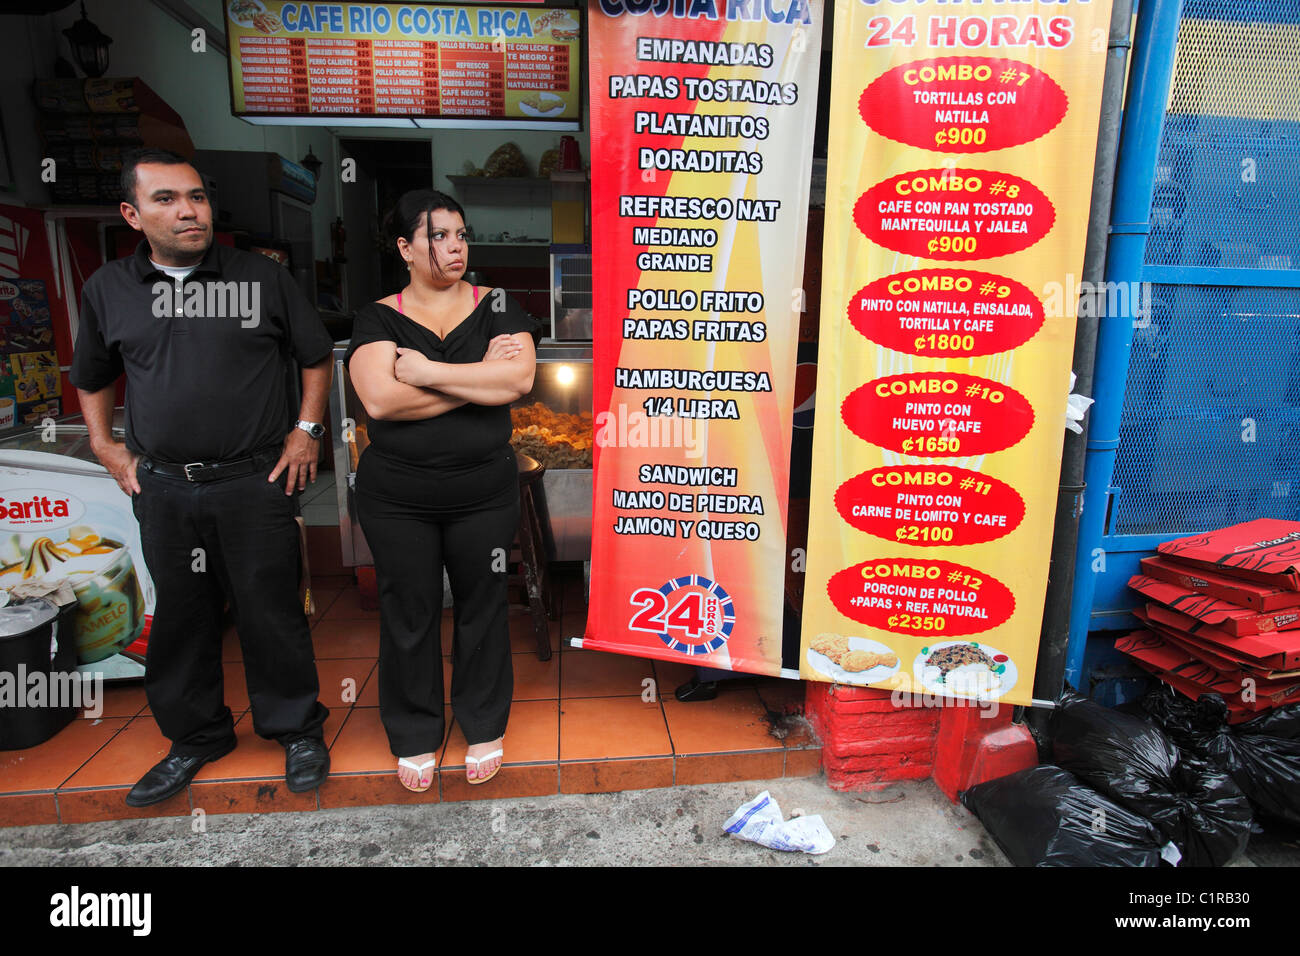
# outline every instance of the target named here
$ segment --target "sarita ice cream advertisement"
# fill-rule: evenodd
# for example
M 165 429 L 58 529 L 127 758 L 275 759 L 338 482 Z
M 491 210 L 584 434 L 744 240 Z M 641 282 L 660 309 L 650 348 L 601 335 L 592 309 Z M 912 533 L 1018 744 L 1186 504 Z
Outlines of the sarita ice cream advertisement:
M 96 464 L 45 452 L 0 450 L 0 604 L 67 585 L 76 599 L 75 626 L 79 669 L 101 672 L 107 677 L 139 676 L 143 671 L 143 641 L 133 647 L 147 632 L 154 605 L 153 587 L 144 563 L 138 530 L 129 499 L 102 467 Z

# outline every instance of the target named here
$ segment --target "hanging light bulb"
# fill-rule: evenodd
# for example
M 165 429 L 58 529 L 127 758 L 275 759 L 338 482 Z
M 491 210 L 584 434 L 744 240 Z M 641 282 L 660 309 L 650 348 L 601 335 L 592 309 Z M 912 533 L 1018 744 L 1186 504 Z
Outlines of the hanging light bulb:
M 320 170 L 323 164 L 314 154 L 310 145 L 307 154 L 299 160 L 299 164 L 306 169 L 312 174 L 313 178 L 318 180 Z
M 112 39 L 103 33 L 87 18 L 84 1 L 80 5 L 81 17 L 73 26 L 62 31 L 68 39 L 73 55 L 81 69 L 90 77 L 97 78 L 103 76 L 109 66 L 108 46 L 112 43 Z

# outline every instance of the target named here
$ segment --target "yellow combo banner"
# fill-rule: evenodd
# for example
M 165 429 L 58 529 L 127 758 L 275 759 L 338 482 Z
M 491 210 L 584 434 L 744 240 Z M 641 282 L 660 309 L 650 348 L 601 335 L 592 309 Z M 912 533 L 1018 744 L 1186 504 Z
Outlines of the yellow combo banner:
M 887 688 L 914 695 L 1029 703 L 1046 588 L 1076 313 L 1069 273 L 1082 267 L 1111 2 L 1104 0 L 978 4 L 895 0 L 836 4 L 814 460 L 800 671 L 804 678 Z

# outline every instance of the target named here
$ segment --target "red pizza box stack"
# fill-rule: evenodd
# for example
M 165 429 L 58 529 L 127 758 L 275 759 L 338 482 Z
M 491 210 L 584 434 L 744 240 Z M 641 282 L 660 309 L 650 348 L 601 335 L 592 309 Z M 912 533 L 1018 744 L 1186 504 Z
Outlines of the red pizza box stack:
M 1183 564 L 1263 585 L 1265 589 L 1300 593 L 1300 522 L 1271 519 L 1259 519 L 1207 533 L 1173 540 L 1158 546 L 1160 554 Z
M 1232 723 L 1245 720 L 1271 708 L 1300 701 L 1300 522 L 1262 519 L 1160 544 L 1159 555 L 1141 560 L 1141 572 L 1127 582 L 1147 599 L 1146 607 L 1134 612 L 1146 627 L 1117 640 L 1116 647 L 1178 691 L 1193 699 L 1204 693 L 1219 693 L 1228 703 Z

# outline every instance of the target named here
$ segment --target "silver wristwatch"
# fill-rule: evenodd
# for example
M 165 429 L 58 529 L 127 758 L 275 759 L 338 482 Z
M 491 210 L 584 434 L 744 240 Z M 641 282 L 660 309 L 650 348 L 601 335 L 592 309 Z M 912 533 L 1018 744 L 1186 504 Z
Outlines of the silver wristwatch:
M 325 436 L 326 430 L 323 424 L 301 420 L 296 420 L 295 427 L 304 431 L 312 438 L 318 440 Z

